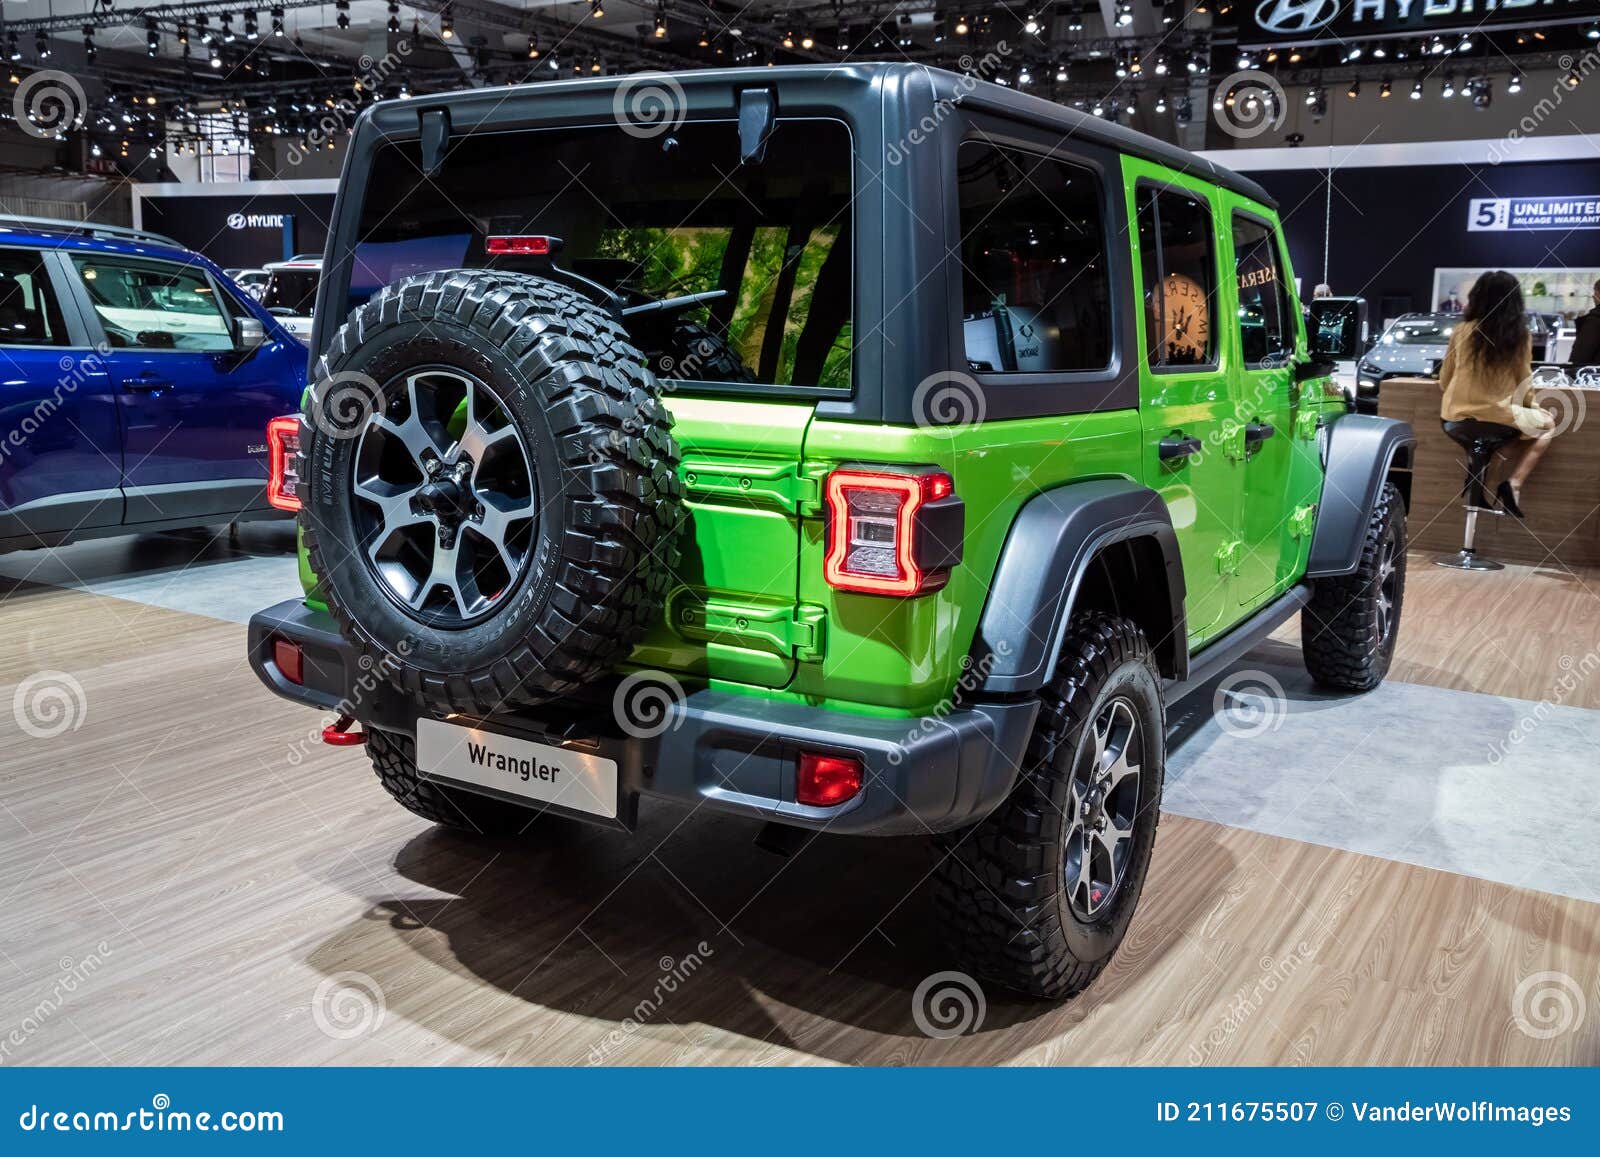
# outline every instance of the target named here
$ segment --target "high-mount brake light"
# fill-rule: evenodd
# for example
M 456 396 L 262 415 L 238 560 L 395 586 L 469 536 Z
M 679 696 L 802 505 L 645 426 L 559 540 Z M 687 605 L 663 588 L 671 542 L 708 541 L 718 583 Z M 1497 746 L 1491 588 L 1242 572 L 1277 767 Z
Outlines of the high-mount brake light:
M 494 235 L 486 237 L 486 252 L 491 255 L 526 255 L 543 256 L 551 254 L 555 250 L 554 239 L 547 235 Z
M 965 505 L 954 494 L 953 479 L 942 471 L 903 472 L 867 467 L 845 467 L 828 474 L 824 487 L 828 524 L 824 580 L 837 589 L 861 593 L 906 597 L 932 592 L 944 586 L 951 568 L 961 560 Z
M 300 510 L 301 502 L 298 493 L 297 459 L 300 439 L 300 420 L 298 416 L 289 415 L 271 419 L 266 427 L 269 452 L 269 474 L 267 497 L 269 505 L 277 509 L 294 512 Z

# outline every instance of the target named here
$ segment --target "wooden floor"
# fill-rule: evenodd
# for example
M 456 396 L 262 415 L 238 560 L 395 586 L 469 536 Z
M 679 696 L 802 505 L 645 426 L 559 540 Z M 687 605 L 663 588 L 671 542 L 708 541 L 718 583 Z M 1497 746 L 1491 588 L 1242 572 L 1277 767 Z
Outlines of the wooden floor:
M 242 627 L 80 592 L 22 586 L 0 602 L 0 689 L 45 671 L 69 673 L 83 692 L 64 701 L 76 725 L 49 739 L 6 730 L 0 779 L 0 1063 L 1072 1064 L 1600 1063 L 1600 906 L 1177 817 L 1164 818 L 1142 908 L 1118 960 L 1084 998 L 1058 1007 L 987 993 L 981 1029 L 956 1039 L 929 1039 L 912 1016 L 917 985 L 947 964 L 930 934 L 927 848 L 919 841 L 818 840 L 788 861 L 755 850 L 748 823 L 655 807 L 633 837 L 542 820 L 527 843 L 470 841 L 428 827 L 385 797 L 359 753 L 314 742 L 322 717 L 269 696 L 244 665 Z M 1465 577 L 1414 561 L 1398 677 L 1539 698 L 1564 648 L 1597 645 L 1596 577 L 1520 572 Z M 1565 998 L 1574 1012 L 1555 1034 L 1545 1029 Z

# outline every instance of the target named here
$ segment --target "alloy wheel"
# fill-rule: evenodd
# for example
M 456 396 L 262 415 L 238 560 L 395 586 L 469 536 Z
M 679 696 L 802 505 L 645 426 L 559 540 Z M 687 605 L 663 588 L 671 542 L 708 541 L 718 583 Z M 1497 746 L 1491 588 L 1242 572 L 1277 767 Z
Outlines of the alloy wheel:
M 1082 746 L 1069 786 L 1069 815 L 1063 880 L 1073 913 L 1083 922 L 1097 920 L 1116 898 L 1132 859 L 1144 746 L 1143 728 L 1130 700 L 1117 696 L 1103 706 L 1090 727 L 1089 741 Z

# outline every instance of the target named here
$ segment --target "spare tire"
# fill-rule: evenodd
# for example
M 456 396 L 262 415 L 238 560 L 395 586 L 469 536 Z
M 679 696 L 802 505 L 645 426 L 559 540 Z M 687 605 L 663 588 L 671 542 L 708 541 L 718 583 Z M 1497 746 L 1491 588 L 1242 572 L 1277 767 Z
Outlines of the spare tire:
M 474 715 L 563 696 L 607 673 L 660 614 L 677 560 L 673 539 L 681 518 L 680 453 L 655 380 L 616 319 L 569 287 L 527 274 L 459 270 L 410 277 L 385 288 L 351 314 L 318 364 L 306 405 L 302 520 L 309 559 L 327 606 L 368 665 L 426 705 Z

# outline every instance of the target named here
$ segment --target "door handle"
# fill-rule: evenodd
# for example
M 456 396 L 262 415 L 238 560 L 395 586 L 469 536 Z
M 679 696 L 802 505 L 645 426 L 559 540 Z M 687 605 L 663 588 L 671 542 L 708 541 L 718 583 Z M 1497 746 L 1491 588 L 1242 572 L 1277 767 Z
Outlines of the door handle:
M 1161 439 L 1158 445 L 1158 456 L 1160 461 L 1168 462 L 1199 454 L 1203 447 L 1198 437 L 1177 435 Z
M 1269 423 L 1259 422 L 1250 422 L 1245 427 L 1244 434 L 1246 446 L 1255 446 L 1274 436 L 1276 432 L 1275 427 Z
M 130 392 L 151 393 L 158 393 L 172 387 L 174 382 L 170 379 L 154 376 L 139 376 L 141 377 L 124 379 L 123 384 L 124 388 Z

